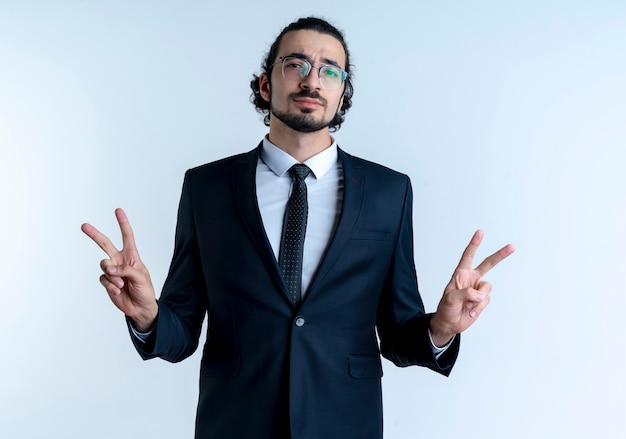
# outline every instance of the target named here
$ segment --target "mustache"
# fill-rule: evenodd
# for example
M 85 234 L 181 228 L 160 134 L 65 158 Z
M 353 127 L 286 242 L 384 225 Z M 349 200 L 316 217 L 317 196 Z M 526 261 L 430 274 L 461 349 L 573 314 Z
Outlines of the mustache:
M 321 96 L 317 91 L 311 90 L 303 90 L 297 93 L 293 93 L 288 96 L 293 99 L 302 98 L 306 98 L 315 99 L 319 101 L 324 105 L 328 104 L 327 103 L 326 99 Z

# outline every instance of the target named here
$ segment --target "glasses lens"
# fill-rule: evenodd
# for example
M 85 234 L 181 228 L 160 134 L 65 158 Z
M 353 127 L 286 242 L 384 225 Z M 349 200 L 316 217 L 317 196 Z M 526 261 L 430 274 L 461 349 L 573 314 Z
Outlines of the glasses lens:
M 282 69 L 283 77 L 291 81 L 300 81 L 308 75 L 312 69 L 311 65 L 307 60 L 297 57 L 285 57 L 282 61 Z M 314 68 L 319 71 L 319 80 L 323 88 L 330 89 L 336 89 L 341 87 L 347 75 L 343 70 L 336 66 L 329 65 Z
M 330 89 L 335 89 L 340 88 L 344 80 L 344 72 L 340 68 L 333 66 L 328 65 L 322 66 L 319 70 L 319 76 L 321 85 L 325 88 Z
M 311 66 L 307 61 L 299 58 L 293 57 L 287 57 L 283 59 L 282 69 L 283 71 L 283 75 L 286 79 L 293 80 L 298 80 L 302 79 L 307 76 Z

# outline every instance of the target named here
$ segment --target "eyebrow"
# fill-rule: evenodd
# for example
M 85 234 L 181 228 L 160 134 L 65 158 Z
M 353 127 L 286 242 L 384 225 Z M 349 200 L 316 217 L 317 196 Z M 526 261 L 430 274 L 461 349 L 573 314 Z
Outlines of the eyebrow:
M 289 54 L 282 57 L 298 57 L 306 60 L 313 64 L 311 61 L 305 54 L 297 52 L 293 52 Z M 331 59 L 327 58 L 321 58 L 322 63 L 326 65 L 332 65 L 341 68 L 337 62 Z

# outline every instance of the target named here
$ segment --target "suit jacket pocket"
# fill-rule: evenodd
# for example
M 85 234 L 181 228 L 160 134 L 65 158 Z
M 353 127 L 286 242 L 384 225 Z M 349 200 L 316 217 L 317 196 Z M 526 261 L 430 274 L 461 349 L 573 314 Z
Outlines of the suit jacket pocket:
M 350 355 L 349 358 L 349 374 L 354 378 L 362 379 L 363 378 L 381 378 L 383 375 L 382 366 L 380 356 Z
M 201 368 L 201 373 L 203 376 L 222 377 L 230 377 L 235 376 L 238 372 L 240 364 L 240 359 L 239 355 L 234 357 L 208 357 L 202 359 Z

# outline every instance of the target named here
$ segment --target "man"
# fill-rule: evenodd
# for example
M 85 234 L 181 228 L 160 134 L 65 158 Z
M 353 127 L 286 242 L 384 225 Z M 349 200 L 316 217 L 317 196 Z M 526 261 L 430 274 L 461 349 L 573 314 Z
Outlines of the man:
M 490 285 L 481 279 L 485 273 L 515 250 L 509 245 L 485 259 L 475 270 L 471 262 L 483 235 L 479 230 L 472 238 L 434 314 L 425 314 L 418 291 L 413 256 L 411 185 L 407 176 L 352 156 L 339 149 L 329 132 L 339 127 L 352 99 L 349 54 L 342 34 L 327 22 L 316 18 L 305 18 L 286 26 L 270 49 L 261 74 L 252 81 L 253 101 L 266 116 L 269 134 L 255 150 L 187 171 L 183 185 L 172 265 L 158 302 L 148 272 L 140 260 L 128 219 L 121 209 L 116 210 L 124 245 L 119 252 L 107 237 L 86 223 L 82 228 L 110 257 L 101 262 L 101 282 L 115 305 L 126 314 L 134 344 L 143 358 L 160 357 L 176 363 L 195 352 L 204 316 L 208 314 L 207 337 L 202 360 L 196 430 L 197 438 L 382 438 L 381 354 L 399 366 L 422 365 L 448 376 L 457 356 L 461 333 L 475 321 L 489 301 Z

